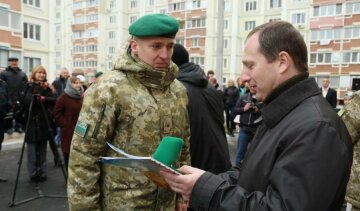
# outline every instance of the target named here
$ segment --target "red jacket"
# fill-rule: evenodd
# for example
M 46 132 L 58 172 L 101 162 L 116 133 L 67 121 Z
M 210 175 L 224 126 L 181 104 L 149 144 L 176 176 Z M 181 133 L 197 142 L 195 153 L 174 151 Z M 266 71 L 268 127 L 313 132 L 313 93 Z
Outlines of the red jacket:
M 73 134 L 79 115 L 82 106 L 83 98 L 78 99 L 70 97 L 69 95 L 64 92 L 57 99 L 54 110 L 55 121 L 61 129 L 61 146 L 62 150 L 65 154 L 70 152 L 71 142 Z

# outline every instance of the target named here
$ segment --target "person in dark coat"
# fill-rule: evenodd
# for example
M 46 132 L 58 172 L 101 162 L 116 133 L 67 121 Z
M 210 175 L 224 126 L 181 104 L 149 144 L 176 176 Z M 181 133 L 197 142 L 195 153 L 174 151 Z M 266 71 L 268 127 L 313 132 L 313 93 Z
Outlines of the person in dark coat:
M 75 126 L 76 125 L 81 108 L 83 99 L 83 90 L 81 82 L 80 84 L 80 79 L 75 76 L 71 76 L 67 82 L 66 88 L 62 94 L 57 99 L 54 110 L 54 115 L 56 122 L 61 128 L 61 147 L 63 154 L 66 170 L 68 167 L 69 157 L 72 137 L 74 132 Z
M 56 91 L 56 97 L 59 97 L 63 92 L 66 86 L 68 78 L 69 78 L 69 72 L 67 68 L 62 68 L 60 74 L 59 78 L 55 79 L 52 84 Z
M 27 144 L 27 163 L 28 173 L 31 181 L 38 182 L 43 182 L 47 180 L 46 159 L 47 145 L 47 141 L 53 139 L 52 131 L 54 130 L 54 125 L 52 122 L 51 112 L 55 103 L 55 97 L 49 85 L 46 81 L 46 69 L 40 65 L 33 68 L 31 76 L 31 81 L 27 84 L 23 95 L 20 100 L 23 108 L 26 108 L 25 114 L 27 114 L 28 124 L 26 127 L 25 141 Z M 31 102 L 32 104 L 31 111 L 30 108 Z
M 235 116 L 233 113 L 233 109 L 239 97 L 239 91 L 237 87 L 235 85 L 234 80 L 230 79 L 229 79 L 227 83 L 227 87 L 225 88 L 223 97 L 224 97 L 225 114 L 226 120 L 226 124 L 228 135 L 232 136 L 233 138 L 234 134 L 233 133 L 235 129 L 235 124 L 233 121 L 235 117 Z
M 16 102 L 19 100 L 19 92 L 23 90 L 25 86 L 28 81 L 28 79 L 26 75 L 18 66 L 18 58 L 12 57 L 8 58 L 9 65 L 4 71 L 0 73 L 0 79 L 1 79 L 7 83 L 8 87 L 8 94 L 10 99 L 11 109 L 13 110 L 15 107 Z M 8 133 L 8 134 L 12 134 L 13 130 L 13 118 L 8 118 L 5 122 L 5 129 L 7 129 Z M 15 132 L 17 132 L 22 133 L 23 129 L 23 125 L 17 120 L 15 118 Z
M 186 88 L 189 101 L 188 109 L 190 121 L 191 136 L 190 141 L 190 145 L 191 165 L 195 167 L 209 171 L 213 173 L 220 173 L 229 170 L 231 166 L 227 141 L 224 126 L 223 105 L 221 93 L 209 84 L 206 75 L 199 65 L 193 63 L 189 63 L 189 55 L 185 48 L 181 45 L 175 44 L 172 58 L 173 62 L 179 66 L 179 74 L 177 78 Z
M 345 193 L 352 163 L 353 149 L 351 138 L 344 123 L 322 96 L 314 78 L 309 78 L 308 69 L 307 47 L 301 34 L 292 24 L 284 21 L 266 23 L 257 27 L 250 32 L 245 43 L 242 61 L 243 65 L 242 80 L 257 88 L 257 98 L 264 103 L 262 110 L 263 123 L 259 126 L 241 168 L 217 175 L 189 166 L 184 166 L 178 169 L 184 175 L 177 175 L 163 171 L 159 172 L 166 180 L 174 191 L 179 193 L 189 200 L 189 206 L 197 210 L 209 210 L 276 211 L 289 210 L 293 211 L 314 210 L 338 211 L 342 210 Z
M 4 133 L 5 131 L 4 126 L 5 122 L 4 119 L 9 109 L 9 102 L 8 91 L 6 82 L 1 79 L 0 80 L 0 153 L 2 148 L 2 143 L 4 139 Z M 7 180 L 7 179 L 0 177 L 0 182 L 6 182 Z
M 257 129 L 261 122 L 260 118 L 261 114 L 260 109 L 260 102 L 257 101 L 256 94 L 256 86 L 249 86 L 250 92 L 241 95 L 233 109 L 234 115 L 240 115 L 240 124 L 239 122 L 240 129 L 237 142 L 237 149 L 236 156 L 235 165 L 240 165 L 242 160 L 243 160 L 249 144 L 253 138 Z
M 330 83 L 330 82 L 329 78 L 324 78 L 322 82 L 322 87 L 320 89 L 323 96 L 331 106 L 332 108 L 336 108 L 337 104 L 337 92 L 333 89 L 329 87 Z

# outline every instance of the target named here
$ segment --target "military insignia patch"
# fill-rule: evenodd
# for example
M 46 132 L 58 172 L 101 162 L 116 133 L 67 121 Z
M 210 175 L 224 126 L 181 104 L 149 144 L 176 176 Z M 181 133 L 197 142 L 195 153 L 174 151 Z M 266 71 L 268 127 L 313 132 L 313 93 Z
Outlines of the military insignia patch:
M 172 120 L 171 116 L 165 116 L 164 118 L 163 125 L 163 129 L 165 134 L 170 134 L 172 126 Z
M 341 109 L 338 113 L 337 112 L 338 116 L 340 116 L 340 117 L 344 114 L 345 110 L 346 109 Z
M 75 128 L 74 133 L 83 138 L 84 138 L 88 129 L 88 127 L 89 125 L 83 122 L 79 121 L 78 121 Z

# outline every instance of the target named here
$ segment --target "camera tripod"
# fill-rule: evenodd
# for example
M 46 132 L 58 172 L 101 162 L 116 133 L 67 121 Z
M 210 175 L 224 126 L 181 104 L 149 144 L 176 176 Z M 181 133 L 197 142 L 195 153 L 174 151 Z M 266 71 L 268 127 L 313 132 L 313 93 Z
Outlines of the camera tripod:
M 32 95 L 27 118 L 26 123 L 25 134 L 23 143 L 19 160 L 16 179 L 13 193 L 12 200 L 9 204 L 9 207 L 13 207 L 19 205 L 38 199 L 43 198 L 67 198 L 67 196 L 59 195 L 48 195 L 44 194 L 39 186 L 39 181 L 35 181 L 35 189 L 37 192 L 37 196 L 31 197 L 30 198 L 15 202 L 16 195 L 19 178 L 22 162 L 24 153 L 26 138 L 28 133 L 30 121 L 32 114 L 33 110 L 34 102 L 39 95 Z M 53 142 L 54 142 L 54 136 L 53 131 L 48 118 L 48 115 L 46 115 L 46 111 L 42 102 L 40 100 L 39 102 L 41 109 L 41 111 L 45 118 L 48 129 L 50 140 L 48 141 Z M 40 158 L 39 145 L 37 142 L 35 147 L 36 161 L 36 175 L 39 175 L 40 169 Z M 65 169 L 61 155 L 61 153 L 59 153 L 59 159 L 62 172 L 66 183 L 67 179 L 67 177 Z

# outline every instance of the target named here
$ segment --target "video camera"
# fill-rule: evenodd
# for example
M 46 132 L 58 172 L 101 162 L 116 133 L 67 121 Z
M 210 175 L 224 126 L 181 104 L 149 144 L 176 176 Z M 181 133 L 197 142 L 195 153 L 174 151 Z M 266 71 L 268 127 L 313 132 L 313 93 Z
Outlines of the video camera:
M 253 109 L 259 108 L 259 106 L 261 103 L 262 102 L 258 102 L 256 95 L 252 95 L 252 96 L 251 100 L 244 100 L 245 103 L 250 103 L 250 108 Z

